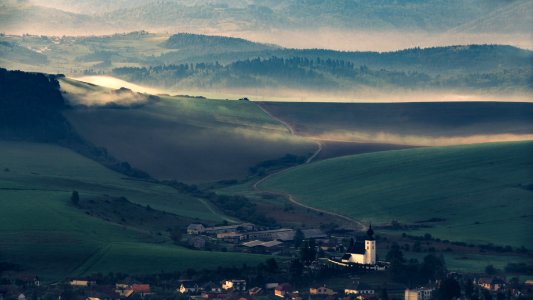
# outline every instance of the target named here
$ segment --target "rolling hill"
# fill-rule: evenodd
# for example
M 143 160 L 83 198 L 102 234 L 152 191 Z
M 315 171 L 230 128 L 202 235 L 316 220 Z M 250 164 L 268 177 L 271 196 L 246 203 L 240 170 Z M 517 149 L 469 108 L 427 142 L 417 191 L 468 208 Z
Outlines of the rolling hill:
M 205 28 L 216 28 L 216 26 L 236 30 L 288 28 L 301 29 L 315 29 L 325 26 L 344 29 L 357 29 L 362 30 L 371 28 L 375 30 L 400 29 L 422 29 L 434 32 L 443 31 L 474 20 L 481 20 L 487 15 L 500 10 L 512 11 L 518 7 L 523 7 L 527 1 L 482 1 L 478 0 L 460 1 L 445 1 L 439 0 L 423 1 L 400 1 L 390 2 L 384 1 L 372 2 L 339 0 L 335 1 L 244 1 L 188 1 L 176 0 L 156 1 L 152 0 L 138 1 L 122 1 L 111 4 L 105 1 L 78 1 L 74 5 L 67 1 L 52 1 L 32 0 L 28 3 L 56 9 L 68 10 L 72 13 L 85 13 L 97 21 L 123 29 L 160 29 L 199 25 Z M 509 20 L 497 19 L 500 25 L 508 24 Z M 525 22 L 520 24 L 519 30 L 524 31 Z M 474 28 L 484 33 L 485 28 Z M 131 21 L 134 16 L 136 22 Z
M 403 228 L 401 232 L 417 235 L 429 233 L 438 238 L 477 244 L 493 243 L 499 245 L 523 246 L 531 248 L 533 244 L 528 234 L 533 222 L 531 212 L 533 208 L 532 195 L 533 142 L 520 142 L 515 143 L 496 143 L 434 148 L 422 148 L 357 155 L 331 159 L 295 168 L 270 178 L 258 186 L 262 190 L 289 193 L 298 201 L 311 206 L 343 214 L 365 222 L 382 225 L 397 221 L 401 224 L 410 225 L 411 229 Z
M 262 102 L 259 104 L 274 116 L 283 120 L 291 126 L 299 135 L 332 141 L 375 142 L 426 146 L 439 145 L 447 145 L 494 141 L 501 141 L 531 139 L 533 132 L 533 103 L 487 102 L 461 102 L 395 103 L 296 103 Z
M 234 179 L 244 179 L 253 174 L 249 169 L 267 160 L 276 160 L 288 154 L 305 157 L 315 151 L 315 145 L 310 141 L 291 135 L 283 125 L 271 118 L 252 102 L 202 99 L 196 98 L 160 96 L 158 101 L 143 106 L 119 109 L 106 107 L 79 107 L 65 112 L 65 115 L 76 131 L 84 138 L 101 147 L 105 147 L 110 154 L 127 161 L 160 179 L 176 179 L 180 181 L 198 183 Z M 69 83 L 63 79 L 62 83 L 63 89 L 69 89 Z
M 0 260 L 20 265 L 25 271 L 37 274 L 46 281 L 103 272 L 157 273 L 163 270 L 169 271 L 184 270 L 188 268 L 240 265 L 245 262 L 253 265 L 264 259 L 260 256 L 194 251 L 172 245 L 165 228 L 171 223 L 152 228 L 150 217 L 158 211 L 165 216 L 176 218 L 181 227 L 194 220 L 213 224 L 221 221 L 222 217 L 198 200 L 179 193 L 170 187 L 132 179 L 111 171 L 92 161 L 64 148 L 47 144 L 19 142 L 0 142 L 0 249 Z M 82 201 L 90 202 L 109 197 L 126 197 L 133 207 L 138 206 L 140 216 L 146 218 L 141 223 L 137 223 L 134 215 L 124 214 L 115 221 L 99 217 L 85 206 L 76 207 L 69 199 L 73 190 L 77 190 Z

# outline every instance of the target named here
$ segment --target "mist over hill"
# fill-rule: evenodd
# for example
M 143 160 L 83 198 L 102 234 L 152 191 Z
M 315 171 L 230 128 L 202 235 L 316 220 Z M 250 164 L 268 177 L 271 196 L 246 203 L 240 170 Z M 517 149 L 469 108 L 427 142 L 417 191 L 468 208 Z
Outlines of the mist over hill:
M 112 76 L 144 86 L 151 86 L 173 93 L 228 93 L 240 97 L 244 94 L 255 98 L 274 97 L 306 98 L 311 95 L 317 99 L 359 98 L 370 99 L 401 95 L 402 100 L 482 100 L 527 100 L 533 88 L 533 52 L 508 45 L 478 45 L 414 48 L 388 52 L 356 51 L 341 51 L 317 49 L 293 49 L 236 38 L 182 33 L 172 35 L 158 34 L 142 31 L 108 36 L 73 37 L 21 36 L 0 35 L 0 65 L 7 68 L 65 74 L 76 77 L 91 75 L 103 75 Z
M 533 2 L 525 0 L 504 1 L 490 0 L 445 1 L 441 0 L 419 1 L 414 0 L 396 1 L 319 0 L 261 1 L 254 0 L 242 1 L 224 0 L 212 1 L 198 0 L 194 1 L 172 0 L 97 1 L 33 0 L 3 0 L 0 24 L 4 32 L 19 34 L 27 33 L 38 34 L 73 35 L 106 34 L 139 30 L 147 30 L 157 32 L 187 32 L 221 34 L 280 44 L 291 47 L 314 47 L 352 50 L 359 49 L 389 50 L 417 46 L 427 46 L 464 43 L 503 43 L 532 48 L 529 28 L 533 23 Z

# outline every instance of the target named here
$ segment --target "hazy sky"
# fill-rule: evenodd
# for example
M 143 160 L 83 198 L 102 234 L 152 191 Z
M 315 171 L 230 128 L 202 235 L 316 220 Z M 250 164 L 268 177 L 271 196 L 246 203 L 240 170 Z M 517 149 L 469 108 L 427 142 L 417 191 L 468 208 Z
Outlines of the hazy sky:
M 3 32 L 17 34 L 94 35 L 143 30 L 172 33 L 185 32 L 231 36 L 297 48 L 323 48 L 343 50 L 364 50 L 387 51 L 407 48 L 463 44 L 508 44 L 533 50 L 533 35 L 529 28 L 533 28 L 533 1 L 527 0 L 438 0 L 416 1 L 412 0 L 392 1 L 368 1 L 346 0 L 283 1 L 275 0 L 167 0 L 163 1 L 149 0 L 0 0 L 0 4 L 10 4 L 17 9 L 0 11 L 0 26 Z

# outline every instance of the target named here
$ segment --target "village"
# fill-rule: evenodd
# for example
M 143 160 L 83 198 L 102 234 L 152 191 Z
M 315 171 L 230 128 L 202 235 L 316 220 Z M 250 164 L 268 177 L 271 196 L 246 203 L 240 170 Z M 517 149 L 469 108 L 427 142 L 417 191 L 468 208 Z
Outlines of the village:
M 199 224 L 190 224 L 187 228 L 186 243 L 190 248 L 205 249 L 210 245 L 233 245 L 232 251 L 273 254 L 265 263 L 255 267 L 245 266 L 214 271 L 190 269 L 184 272 L 139 276 L 124 274 L 101 274 L 80 278 L 71 278 L 65 281 L 43 284 L 35 274 L 0 272 L 0 300 L 8 299 L 25 300 L 43 299 L 76 300 L 153 299 L 226 300 L 276 299 L 297 300 L 339 300 L 394 299 L 417 300 L 444 299 L 530 299 L 533 295 L 533 280 L 521 281 L 514 277 L 507 282 L 503 277 L 487 274 L 463 274 L 439 270 L 438 263 L 431 262 L 432 273 L 417 283 L 403 284 L 394 283 L 394 273 L 404 271 L 399 269 L 394 257 L 401 256 L 401 251 L 392 248 L 386 255 L 379 254 L 375 235 L 371 224 L 364 236 L 355 237 L 349 232 L 335 232 L 326 234 L 320 229 L 297 230 L 285 228 L 276 229 L 262 228 L 250 223 L 210 227 Z M 392 281 L 385 285 L 378 283 L 390 277 Z M 378 260 L 378 257 L 385 257 L 391 261 Z

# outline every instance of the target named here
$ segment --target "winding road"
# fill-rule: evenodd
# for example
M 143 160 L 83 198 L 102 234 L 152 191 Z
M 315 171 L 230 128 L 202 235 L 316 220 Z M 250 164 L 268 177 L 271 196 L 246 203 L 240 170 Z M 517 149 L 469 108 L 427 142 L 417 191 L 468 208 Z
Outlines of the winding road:
M 270 174 L 260 179 L 253 184 L 253 190 L 259 193 L 284 197 L 292 204 L 320 213 L 329 215 L 343 220 L 355 225 L 360 230 L 366 230 L 366 225 L 350 217 L 344 215 L 310 206 L 300 202 L 290 193 L 264 190 L 258 186 L 272 177 L 286 172 L 302 165 L 297 165 Z M 263 107 L 260 103 L 254 102 L 263 112 L 273 119 L 284 125 L 292 136 L 297 136 L 295 129 L 287 122 L 279 118 Z M 309 164 L 319 155 L 323 148 L 321 140 L 314 139 L 312 140 L 317 146 L 317 150 L 306 160 L 304 164 Z

